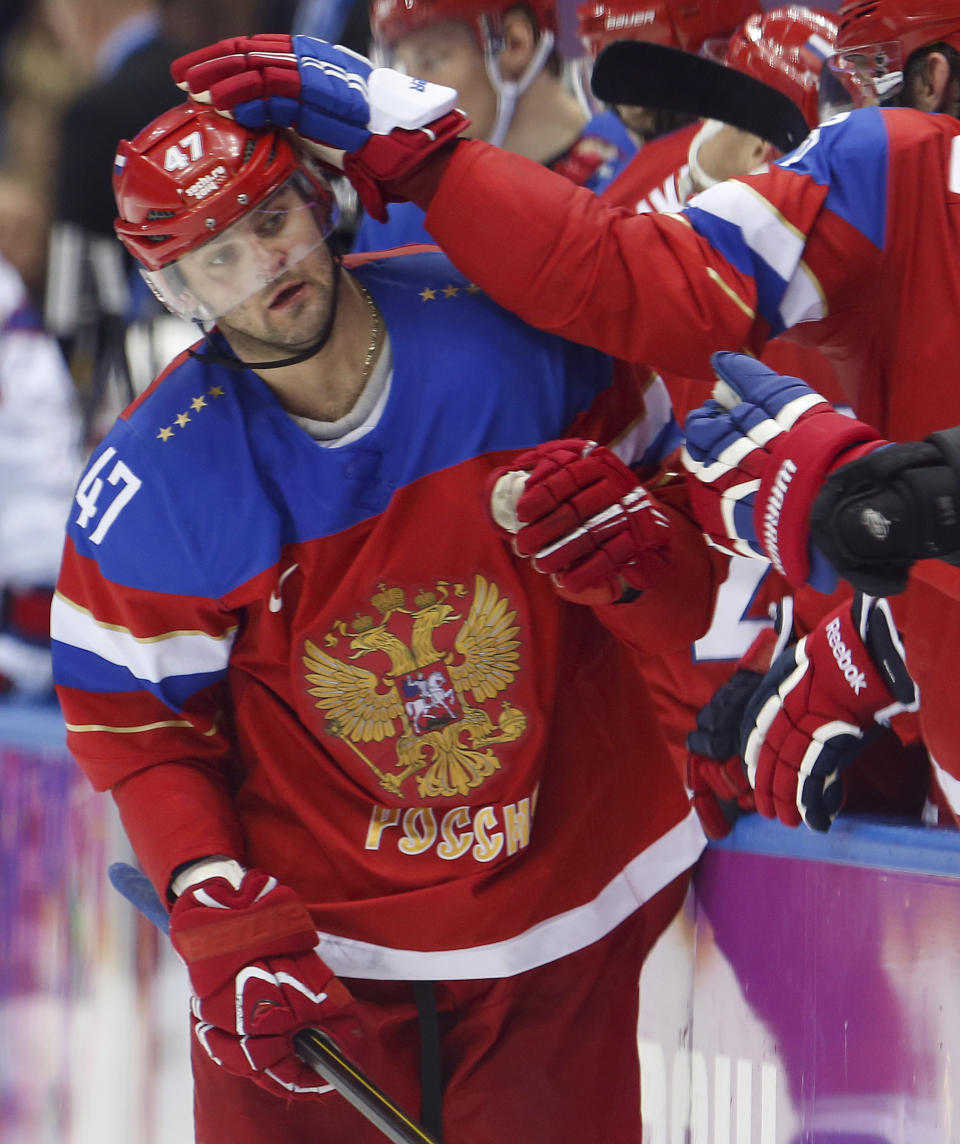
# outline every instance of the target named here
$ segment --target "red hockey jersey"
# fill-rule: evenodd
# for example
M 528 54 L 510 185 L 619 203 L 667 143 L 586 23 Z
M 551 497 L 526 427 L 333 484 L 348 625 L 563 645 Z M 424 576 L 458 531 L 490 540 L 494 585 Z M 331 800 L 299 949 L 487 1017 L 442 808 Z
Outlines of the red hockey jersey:
M 904 110 L 868 109 L 839 116 L 815 129 L 799 148 L 759 175 L 733 180 L 703 193 L 679 215 L 641 215 L 614 210 L 524 162 L 474 142 L 458 145 L 428 209 L 427 226 L 455 262 L 502 303 L 534 324 L 654 367 L 710 380 L 710 353 L 722 349 L 760 353 L 767 339 L 793 326 L 795 336 L 826 351 L 855 412 L 893 440 L 911 440 L 960 421 L 960 388 L 955 384 L 956 315 L 960 309 L 960 123 L 949 117 Z M 908 659 L 924 697 L 921 718 L 925 740 L 939 764 L 960 779 L 960 758 L 942 669 L 944 624 L 960 595 L 960 571 L 937 564 L 919 566 L 908 594 L 905 617 Z M 489 248 L 488 233 L 499 234 L 495 258 Z
M 382 412 L 371 430 L 325 447 L 307 435 L 256 375 L 184 356 L 121 418 L 92 459 L 78 489 L 53 613 L 54 663 L 71 749 L 97 787 L 112 790 L 141 863 L 163 893 L 177 864 L 219 852 L 266 869 L 306 897 L 321 935 L 320 954 L 342 976 L 386 979 L 507 977 L 593 943 L 693 864 L 704 841 L 669 758 L 633 652 L 591 610 L 560 601 L 547 578 L 516 557 L 485 519 L 486 479 L 519 448 L 561 435 L 573 420 L 596 424 L 597 402 L 615 377 L 605 355 L 532 331 L 493 305 L 436 252 L 377 260 L 356 271 L 378 302 L 389 334 L 394 368 Z M 672 510 L 675 576 L 633 605 L 598 609 L 626 638 L 645 645 L 681 646 L 701 630 L 711 607 L 713 563 L 694 525 Z

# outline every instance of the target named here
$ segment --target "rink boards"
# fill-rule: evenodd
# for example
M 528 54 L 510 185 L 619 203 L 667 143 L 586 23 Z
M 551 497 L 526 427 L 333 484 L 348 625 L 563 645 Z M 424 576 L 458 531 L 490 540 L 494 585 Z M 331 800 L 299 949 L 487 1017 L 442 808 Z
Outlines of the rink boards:
M 842 820 L 822 838 L 750 817 L 742 820 L 729 840 L 708 849 L 684 911 L 653 953 L 641 980 L 640 1044 L 645 1144 L 947 1144 L 960 1139 L 960 1112 L 954 1113 L 960 1050 L 960 835 L 949 830 Z M 92 793 L 64 751 L 62 728 L 54 711 L 0 708 L 0 891 L 4 907 L 0 941 L 0 1136 L 5 1144 L 180 1144 L 190 1136 L 185 1021 L 186 992 L 179 965 L 105 882 L 108 862 L 130 857 L 109 800 Z
M 642 977 L 640 1026 L 645 1144 L 937 1144 L 960 1142 L 960 1110 L 954 1106 L 960 1083 L 960 836 L 952 830 L 840 820 L 826 836 L 797 831 L 752 816 L 741 820 L 730 839 L 709 849 L 698 868 L 685 912 L 655 951 Z

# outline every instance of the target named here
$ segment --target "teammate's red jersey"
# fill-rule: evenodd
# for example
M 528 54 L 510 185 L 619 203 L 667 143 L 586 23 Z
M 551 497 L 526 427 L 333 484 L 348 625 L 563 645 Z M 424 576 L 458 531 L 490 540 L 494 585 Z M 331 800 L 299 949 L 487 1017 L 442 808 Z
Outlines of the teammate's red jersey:
M 685 774 L 687 760 L 686 737 L 694 725 L 698 713 L 730 675 L 737 661 L 747 650 L 760 629 L 771 626 L 770 608 L 792 591 L 780 575 L 757 562 L 735 556 L 717 603 L 709 630 L 687 650 L 645 662 L 645 675 L 660 714 L 661 724 L 680 774 Z M 639 213 L 679 212 L 694 194 L 687 153 L 702 124 L 698 122 L 645 145 L 600 197 L 606 202 Z M 838 404 L 844 401 L 831 364 L 819 350 L 798 345 L 785 335 L 768 342 L 762 358 L 780 373 L 799 376 Z M 663 369 L 662 376 L 669 393 L 675 416 L 681 427 L 686 414 L 705 400 L 711 388 L 701 379 L 691 379 Z M 831 602 L 814 592 L 802 592 L 796 610 L 799 636 L 830 609 Z
M 960 421 L 960 388 L 956 384 L 956 315 L 960 306 L 960 160 L 960 122 L 909 110 L 867 109 L 838 117 L 814 130 L 801 146 L 762 174 L 725 182 L 697 197 L 680 215 L 641 215 L 614 210 L 524 162 L 471 141 L 455 149 L 428 210 L 427 226 L 459 266 L 506 306 L 532 323 L 629 359 L 709 381 L 711 352 L 722 349 L 760 353 L 768 338 L 794 326 L 796 335 L 825 349 L 854 411 L 893 440 L 911 440 Z M 960 571 L 934 564 L 914 574 L 905 617 L 908 661 L 923 696 L 921 718 L 925 740 L 939 763 L 960 777 L 960 758 L 943 681 L 943 613 L 960 601 Z M 498 233 L 496 258 L 484 236 Z
M 701 127 L 699 121 L 645 144 L 630 160 L 622 171 L 601 193 L 601 199 L 615 206 L 622 206 L 637 213 L 679 211 L 689 197 L 688 172 L 688 156 L 690 144 Z
M 693 192 L 688 159 L 689 148 L 701 125 L 696 123 L 648 144 L 633 157 L 623 171 L 600 196 L 604 201 L 639 213 L 654 212 L 678 212 L 689 202 Z M 779 373 L 801 377 L 836 404 L 842 404 L 845 400 L 833 367 L 823 354 L 814 348 L 797 344 L 788 333 L 770 341 L 763 351 L 762 359 Z M 707 392 L 702 382 L 680 376 L 665 369 L 662 375 L 668 386 L 677 420 L 681 425 L 687 413 L 703 401 Z

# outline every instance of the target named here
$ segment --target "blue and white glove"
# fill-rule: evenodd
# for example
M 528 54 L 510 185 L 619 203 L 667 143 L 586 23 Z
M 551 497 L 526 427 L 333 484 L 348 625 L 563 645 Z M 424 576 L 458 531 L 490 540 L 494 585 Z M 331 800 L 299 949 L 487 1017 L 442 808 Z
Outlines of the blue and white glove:
M 692 508 L 710 541 L 726 552 L 769 559 L 794 588 L 806 583 L 827 593 L 836 586 L 836 572 L 810 542 L 810 513 L 826 476 L 835 468 L 887 444 L 871 426 L 837 412 L 828 401 L 799 378 L 781 376 L 756 359 L 744 354 L 716 353 L 711 360 L 718 379 L 713 398 L 689 414 L 685 424 L 684 465 L 688 472 Z
M 381 220 L 386 218 L 386 203 L 401 198 L 390 193 L 389 184 L 406 177 L 439 148 L 456 138 L 470 122 L 456 107 L 457 90 L 411 77 L 391 69 L 374 68 L 367 59 L 350 50 L 313 37 L 270 34 L 226 39 L 178 58 L 170 67 L 175 82 L 197 102 L 206 103 L 248 128 L 287 127 L 317 146 L 315 156 L 332 168 L 346 172 L 369 214 Z

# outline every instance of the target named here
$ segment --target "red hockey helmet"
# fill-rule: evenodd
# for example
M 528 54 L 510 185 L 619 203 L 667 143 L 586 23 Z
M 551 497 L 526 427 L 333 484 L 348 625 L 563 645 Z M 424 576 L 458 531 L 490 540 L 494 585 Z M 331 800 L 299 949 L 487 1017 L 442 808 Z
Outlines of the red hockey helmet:
M 120 141 L 115 160 L 113 186 L 119 213 L 114 229 L 128 251 L 142 265 L 145 278 L 167 307 L 187 317 L 217 315 L 183 299 L 183 286 L 175 270 L 178 261 L 218 239 L 292 182 L 302 203 L 309 206 L 316 224 L 314 247 L 330 233 L 336 220 L 336 203 L 332 190 L 310 161 L 295 149 L 284 131 L 254 132 L 198 104 L 189 101 L 162 114 L 130 141 Z
M 403 37 L 419 29 L 442 22 L 463 21 L 478 30 L 478 37 L 484 32 L 481 23 L 485 18 L 502 15 L 511 9 L 522 5 L 530 11 L 539 30 L 545 30 L 555 34 L 559 26 L 555 0 L 373 0 L 370 10 L 371 32 L 375 41 L 382 46 L 391 46 Z
M 639 40 L 695 52 L 699 52 L 707 41 L 728 36 L 736 26 L 752 15 L 762 11 L 761 4 L 753 0 L 634 0 L 588 0 L 576 9 L 578 34 L 590 56 L 595 56 L 608 44 L 618 40 Z
M 821 104 L 831 111 L 845 110 L 850 107 L 881 103 L 896 104 L 904 81 L 904 71 L 911 55 L 919 49 L 934 43 L 945 42 L 960 51 L 960 0 L 846 0 L 839 9 L 836 51 L 824 71 Z
M 867 46 L 891 42 L 899 43 L 904 63 L 917 49 L 943 40 L 960 50 L 960 0 L 848 0 L 838 10 L 837 53 L 843 53 Z
M 790 5 L 750 17 L 730 38 L 726 59 L 727 65 L 770 85 L 792 99 L 800 108 L 809 126 L 815 128 L 819 119 L 819 86 L 823 64 L 835 51 L 837 24 L 831 13 Z

